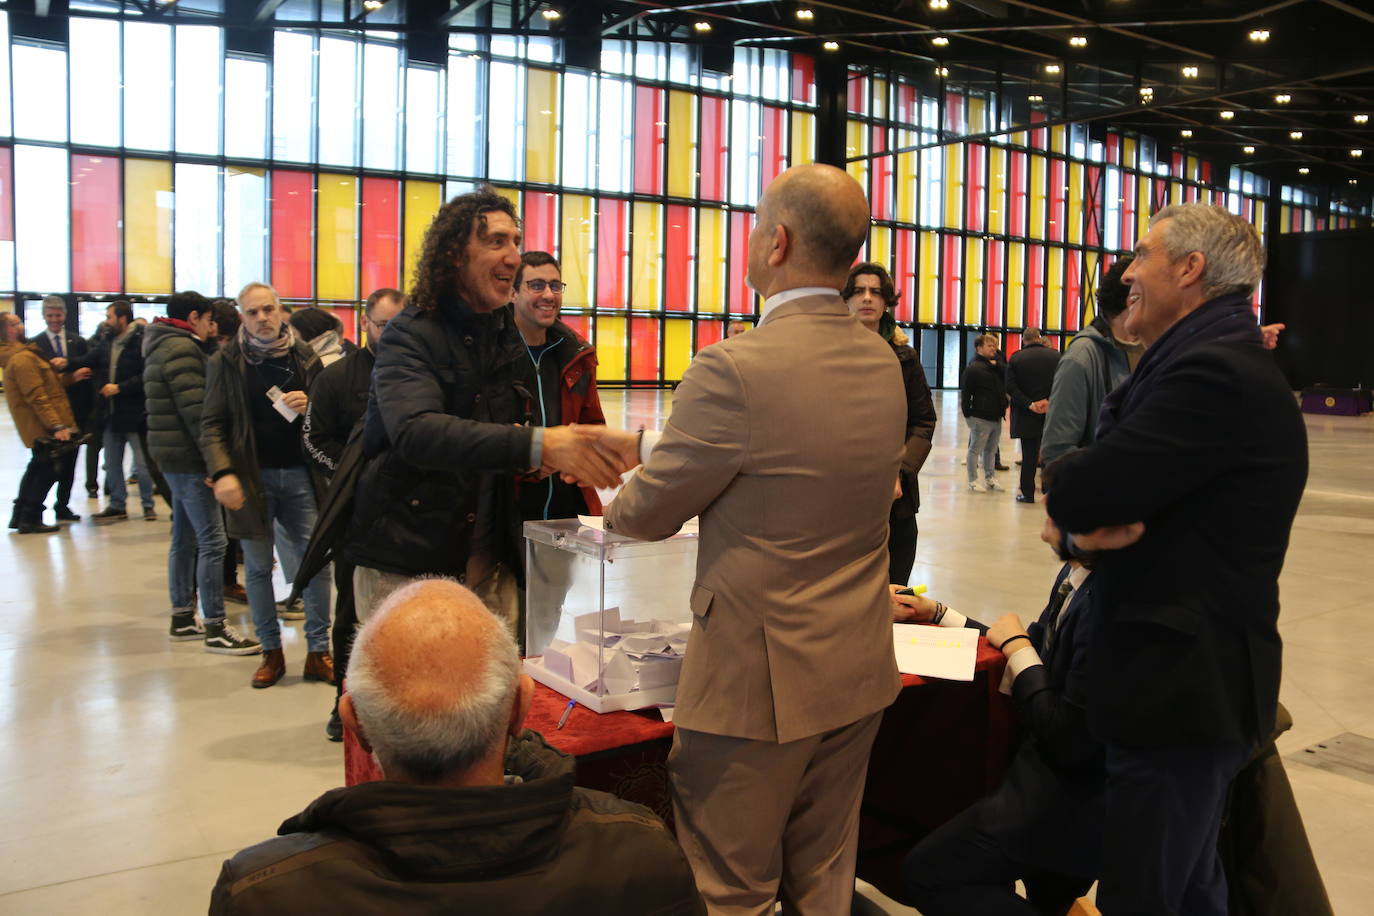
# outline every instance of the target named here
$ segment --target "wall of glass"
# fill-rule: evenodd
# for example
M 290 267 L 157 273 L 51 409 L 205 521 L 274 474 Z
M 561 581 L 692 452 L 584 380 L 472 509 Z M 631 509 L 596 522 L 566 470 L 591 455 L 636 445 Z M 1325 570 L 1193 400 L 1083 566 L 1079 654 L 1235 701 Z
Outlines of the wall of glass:
M 357 303 L 376 287 L 407 286 L 425 231 L 443 200 L 488 181 L 515 203 L 525 223 L 526 248 L 551 250 L 563 260 L 566 320 L 597 345 L 603 383 L 677 381 L 697 350 L 721 338 L 726 317 L 753 315 L 758 299 L 745 284 L 747 238 L 760 190 L 783 169 L 814 157 L 818 103 L 812 59 L 775 50 L 738 48 L 729 73 L 703 69 L 698 49 L 674 43 L 605 41 L 597 71 L 564 67 L 559 39 L 453 33 L 443 64 L 415 60 L 398 33 L 279 28 L 271 34 L 269 55 L 232 50 L 217 26 L 74 14 L 66 44 L 14 37 L 0 12 L 0 293 L 22 303 L 50 292 L 70 293 L 93 315 L 116 294 L 150 303 L 178 288 L 232 297 L 246 282 L 264 280 L 293 302 L 335 308 L 355 334 Z M 908 152 L 887 152 L 936 140 L 941 127 L 958 135 L 994 129 L 998 100 L 948 86 L 931 95 L 898 78 L 855 72 L 849 81 L 849 155 L 883 154 L 850 166 L 870 193 L 875 224 L 866 255 L 890 266 L 904 295 L 898 317 L 906 325 L 960 333 L 984 327 L 1010 332 L 1037 323 L 1058 339 L 1088 320 L 1095 277 L 1116 252 L 1130 248 L 1152 211 L 1169 200 L 1216 199 L 1263 226 L 1267 186 L 1238 169 L 1225 176 L 1181 151 L 1156 150 L 1149 140 L 1112 133 L 1093 141 L 1079 128 L 1049 127 Z M 918 341 L 937 385 L 963 356 L 957 339 Z M 1295 198 L 1285 202 L 1284 221 L 1306 203 Z

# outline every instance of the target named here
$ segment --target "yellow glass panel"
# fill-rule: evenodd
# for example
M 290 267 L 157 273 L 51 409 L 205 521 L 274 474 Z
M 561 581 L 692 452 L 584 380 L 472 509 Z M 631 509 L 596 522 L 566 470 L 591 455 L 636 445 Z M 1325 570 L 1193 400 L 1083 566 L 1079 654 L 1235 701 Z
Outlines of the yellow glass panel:
M 992 147 L 990 152 L 988 188 L 988 203 L 989 211 L 988 230 L 996 235 L 1006 233 L 1008 199 L 1007 194 L 1007 183 L 1008 153 L 1003 147 Z
M 892 262 L 892 231 L 889 227 L 881 226 L 873 226 L 870 231 L 870 235 L 868 245 L 867 260 L 889 267 Z
M 1198 158 L 1194 156 L 1188 156 L 1186 159 L 1186 173 L 1187 177 L 1193 180 L 1200 180 L 1200 162 Z
M 1084 205 L 1084 166 L 1070 162 L 1068 166 L 1069 180 L 1068 201 L 1067 199 L 1068 212 L 1067 241 L 1074 244 L 1081 244 L 1083 237 Z
M 1136 140 L 1132 138 L 1122 137 L 1122 157 L 1121 166 L 1128 168 L 1134 168 L 1136 164 Z
M 968 96 L 967 101 L 967 117 L 969 133 L 976 134 L 986 129 L 986 100 L 978 96 Z
M 1033 154 L 1028 157 L 1030 161 L 1029 197 L 1030 215 L 1028 237 L 1042 239 L 1046 237 L 1047 192 L 1046 161 L 1043 156 Z
M 141 294 L 166 294 L 172 292 L 172 206 L 172 163 L 165 161 L 126 159 L 125 163 L 124 222 L 125 282 L 127 292 Z
M 923 230 L 920 234 L 920 281 L 919 286 L 920 294 L 918 306 L 918 321 L 925 323 L 935 323 L 937 314 L 939 270 L 939 237 L 937 233 Z
M 664 320 L 664 361 L 663 372 L 665 381 L 679 381 L 690 363 L 692 355 L 692 340 L 693 322 L 689 319 L 674 318 Z
M 633 205 L 633 221 L 631 235 L 631 309 L 654 310 L 661 308 L 662 261 L 660 240 L 662 236 L 663 210 L 661 205 L 636 201 Z
M 668 93 L 668 158 L 667 191 L 670 196 L 686 198 L 696 197 L 697 136 L 697 101 L 695 96 L 688 92 L 673 90 Z
M 1007 297 L 1004 321 L 1007 327 L 1024 327 L 1025 301 L 1025 281 L 1026 255 L 1024 243 L 1008 242 L 1007 247 L 1006 281 L 1007 289 Z
M 1084 276 L 1091 279 L 1095 289 L 1098 282 L 1099 272 L 1100 252 L 1090 249 L 1084 251 Z M 1096 296 L 1087 296 L 1086 281 L 1080 294 L 1083 302 L 1082 314 L 1080 327 L 1086 327 L 1095 315 L 1095 308 Z
M 1151 197 L 1153 182 L 1148 178 L 1142 177 L 1137 182 L 1137 240 L 1144 237 L 1148 229 L 1151 213 Z
M 1045 314 L 1045 327 L 1051 330 L 1061 329 L 1065 304 L 1064 295 L 1064 250 L 1059 248 L 1050 248 L 1048 252 L 1048 264 L 1046 280 L 1047 290 L 1047 300 Z
M 962 144 L 951 144 L 945 148 L 945 168 L 944 183 L 945 213 L 944 226 L 948 228 L 962 228 L 965 203 L 964 191 L 963 148 Z
M 1067 127 L 1062 125 L 1051 128 L 1051 147 L 1054 152 L 1063 153 L 1067 153 Z
M 862 155 L 868 151 L 868 136 L 866 123 L 849 119 L 847 123 L 847 132 L 846 153 L 848 157 Z M 849 172 L 868 193 L 868 167 L 867 160 L 848 163 L 847 168 Z
M 727 212 L 717 208 L 703 208 L 698 211 L 697 309 L 698 313 L 721 313 L 725 312 L 726 242 Z
M 815 152 L 815 129 L 816 115 L 807 112 L 795 111 L 791 113 L 790 165 L 798 165 L 814 162 Z
M 964 282 L 964 322 L 968 324 L 982 324 L 983 270 L 983 243 L 980 239 L 968 238 L 965 247 Z
M 1265 213 L 1266 203 L 1260 199 L 1256 199 L 1254 205 L 1254 225 L 1262 242 L 1263 242 L 1265 234 Z
M 1019 131 L 1010 134 L 1010 144 L 1014 146 L 1023 147 L 1029 146 L 1029 134 L 1025 131 Z
M 588 196 L 567 194 L 562 197 L 561 227 L 558 255 L 561 265 L 562 280 L 566 285 L 563 301 L 567 307 L 587 307 L 593 302 L 591 254 L 594 248 L 595 235 L 593 218 L 594 200 Z
M 614 380 L 623 380 L 627 378 L 626 347 L 627 319 L 623 317 L 602 317 L 595 318 L 595 338 L 594 343 L 598 362 L 597 377 L 599 381 Z
M 357 179 L 350 176 L 320 173 L 317 180 L 317 294 L 320 299 L 357 300 L 357 256 L 358 222 Z
M 917 194 L 919 186 L 919 161 L 917 152 L 909 152 L 896 155 L 894 182 L 896 186 L 896 221 L 913 226 L 918 222 L 917 203 Z M 913 143 L 914 132 L 901 131 L 899 143 L 909 145 Z
M 885 79 L 871 79 L 872 93 L 872 100 L 869 112 L 874 118 L 886 119 L 888 111 L 888 94 L 889 84 Z
M 518 216 L 522 214 L 522 197 L 519 189 L 507 187 L 496 186 L 492 186 L 496 193 L 510 201 Z
M 442 203 L 443 186 L 437 182 L 407 180 L 405 184 L 403 250 L 404 271 L 402 275 L 406 283 L 410 283 L 422 248 L 424 237 Z
M 556 72 L 529 67 L 526 77 L 527 86 L 525 119 L 526 123 L 525 179 L 532 182 L 557 183 L 558 177 L 559 123 L 559 76 Z

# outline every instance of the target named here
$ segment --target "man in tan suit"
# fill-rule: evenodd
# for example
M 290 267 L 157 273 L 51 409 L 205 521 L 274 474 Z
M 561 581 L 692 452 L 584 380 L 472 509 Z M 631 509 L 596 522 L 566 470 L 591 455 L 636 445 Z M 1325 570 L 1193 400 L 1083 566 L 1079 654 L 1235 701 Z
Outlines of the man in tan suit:
M 887 519 L 902 454 L 906 406 L 899 367 L 885 342 L 853 320 L 838 292 L 866 236 L 870 216 L 862 190 L 843 170 L 809 164 L 788 170 L 764 194 L 749 242 L 749 283 L 766 298 L 757 329 L 700 351 L 680 383 L 666 430 L 606 513 L 607 529 L 641 539 L 664 539 L 697 514 L 701 522 L 697 580 L 690 599 L 695 620 L 677 696 L 675 743 L 668 762 L 679 836 L 711 914 L 769 914 L 779 898 L 787 912 L 828 916 L 850 911 L 859 807 L 868 757 L 881 712 L 899 692 L 887 591 Z M 637 462 L 639 445 L 633 433 L 588 429 L 626 466 Z

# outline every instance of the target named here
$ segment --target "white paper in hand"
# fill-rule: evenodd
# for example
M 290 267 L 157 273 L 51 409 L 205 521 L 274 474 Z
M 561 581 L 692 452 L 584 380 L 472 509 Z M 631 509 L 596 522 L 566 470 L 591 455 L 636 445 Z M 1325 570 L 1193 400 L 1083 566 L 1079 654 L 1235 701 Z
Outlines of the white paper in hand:
M 979 631 L 971 628 L 950 628 L 911 624 L 893 624 L 893 639 L 897 665 L 901 673 L 961 681 L 972 681 L 974 676 Z

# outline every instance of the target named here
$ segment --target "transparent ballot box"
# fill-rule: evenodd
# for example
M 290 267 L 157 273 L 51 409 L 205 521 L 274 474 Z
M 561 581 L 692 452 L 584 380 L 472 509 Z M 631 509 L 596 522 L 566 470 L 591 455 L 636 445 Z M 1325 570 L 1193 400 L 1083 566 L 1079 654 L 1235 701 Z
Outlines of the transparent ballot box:
M 534 679 L 599 713 L 673 704 L 692 620 L 689 602 L 695 574 L 698 535 L 692 530 L 658 542 L 638 541 L 571 520 L 525 522 L 527 562 L 525 671 Z

